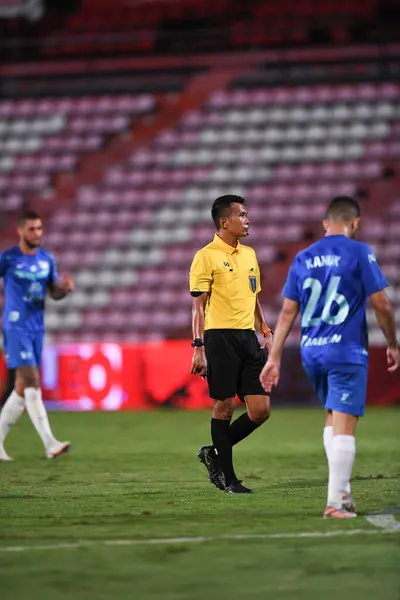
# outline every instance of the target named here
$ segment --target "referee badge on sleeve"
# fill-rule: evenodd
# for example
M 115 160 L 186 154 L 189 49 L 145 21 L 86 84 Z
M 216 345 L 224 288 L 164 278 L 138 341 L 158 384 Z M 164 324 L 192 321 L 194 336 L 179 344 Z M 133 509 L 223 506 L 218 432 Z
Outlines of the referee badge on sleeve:
M 253 293 L 255 293 L 257 288 L 257 281 L 256 276 L 252 275 L 249 275 L 249 279 L 250 287 Z

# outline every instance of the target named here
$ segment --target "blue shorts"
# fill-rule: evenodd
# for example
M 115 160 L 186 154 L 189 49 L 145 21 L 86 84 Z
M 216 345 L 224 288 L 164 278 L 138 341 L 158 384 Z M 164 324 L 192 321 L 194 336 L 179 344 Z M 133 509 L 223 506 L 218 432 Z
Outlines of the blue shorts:
M 355 416 L 363 416 L 365 410 L 367 383 L 368 367 L 363 365 L 353 364 L 340 364 L 327 366 L 317 365 L 313 366 L 303 365 L 307 374 L 326 410 L 330 410 L 348 414 Z
M 4 330 L 3 333 L 5 355 L 8 369 L 14 369 L 21 366 L 35 366 L 40 369 L 42 356 L 44 336 L 44 332 L 27 332 Z

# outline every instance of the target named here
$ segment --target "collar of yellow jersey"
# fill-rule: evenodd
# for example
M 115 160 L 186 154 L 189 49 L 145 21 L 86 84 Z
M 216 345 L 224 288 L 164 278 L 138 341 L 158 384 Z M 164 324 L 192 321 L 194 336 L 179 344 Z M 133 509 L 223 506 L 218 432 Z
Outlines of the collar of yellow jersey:
M 240 249 L 240 242 L 238 242 L 236 248 L 233 247 L 228 244 L 217 235 L 219 234 L 215 234 L 214 237 L 214 243 L 222 250 L 227 253 L 231 254 L 231 255 L 239 253 Z

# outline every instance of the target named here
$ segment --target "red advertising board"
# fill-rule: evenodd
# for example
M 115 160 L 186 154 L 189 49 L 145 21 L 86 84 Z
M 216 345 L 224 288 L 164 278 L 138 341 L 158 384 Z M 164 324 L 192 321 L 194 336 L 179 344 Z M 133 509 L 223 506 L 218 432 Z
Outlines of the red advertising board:
M 135 345 L 106 343 L 102 344 L 87 344 L 46 346 L 42 370 L 43 389 L 45 400 L 54 401 L 54 407 L 75 410 L 136 410 L 153 409 L 162 405 L 193 409 L 203 408 L 212 405 L 207 393 L 207 384 L 199 377 L 189 376 L 192 350 L 189 342 L 185 340 Z
M 42 369 L 42 382 L 44 397 L 51 408 L 65 410 L 150 410 L 161 406 L 185 408 L 194 410 L 209 407 L 212 403 L 208 396 L 206 383 L 198 376 L 190 376 L 192 349 L 188 340 L 179 340 L 135 345 L 114 343 L 50 345 L 45 347 Z M 289 347 L 284 354 L 280 384 L 273 396 L 274 405 L 286 404 L 307 405 L 318 403 L 302 368 L 298 348 Z M 385 348 L 372 348 L 370 352 L 370 365 L 368 395 L 368 403 L 385 405 L 400 403 L 400 372 L 391 375 L 386 372 Z M 4 380 L 5 374 L 4 362 L 0 362 L 0 380 Z

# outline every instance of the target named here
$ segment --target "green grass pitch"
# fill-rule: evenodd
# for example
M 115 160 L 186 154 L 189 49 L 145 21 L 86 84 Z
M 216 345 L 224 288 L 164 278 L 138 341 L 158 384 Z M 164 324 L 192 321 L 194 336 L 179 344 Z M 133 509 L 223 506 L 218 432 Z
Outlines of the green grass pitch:
M 399 597 L 400 581 L 399 554 L 400 534 L 378 530 L 365 519 L 366 513 L 400 506 L 400 476 L 399 451 L 400 411 L 369 409 L 359 424 L 353 490 L 361 516 L 351 521 L 325 521 L 321 518 L 326 499 L 327 471 L 322 443 L 323 411 L 315 409 L 294 410 L 276 409 L 270 421 L 234 449 L 238 475 L 256 492 L 252 496 L 240 497 L 224 494 L 208 483 L 206 471 L 195 456 L 199 446 L 209 442 L 209 414 L 183 412 L 51 414 L 52 426 L 58 438 L 72 440 L 72 452 L 53 462 L 45 459 L 41 444 L 26 415 L 10 434 L 6 447 L 15 462 L 0 464 L 0 600 L 33 598 L 58 600 L 75 599 L 118 600 L 122 599 L 205 600 L 219 599 L 333 600 L 393 600 Z M 172 543 L 132 544 L 131 541 L 198 536 L 217 538 L 197 543 L 191 540 Z M 335 532 L 339 535 L 328 537 L 298 537 L 298 533 Z M 284 534 L 294 537 L 247 538 L 251 534 Z M 6 550 L 16 546 L 30 547 L 29 551 Z M 64 549 L 56 545 L 73 542 L 80 542 Z M 244 539 L 223 539 L 243 533 Z M 121 540 L 120 545 L 108 545 L 103 542 Z M 339 532 L 361 530 L 350 536 Z

